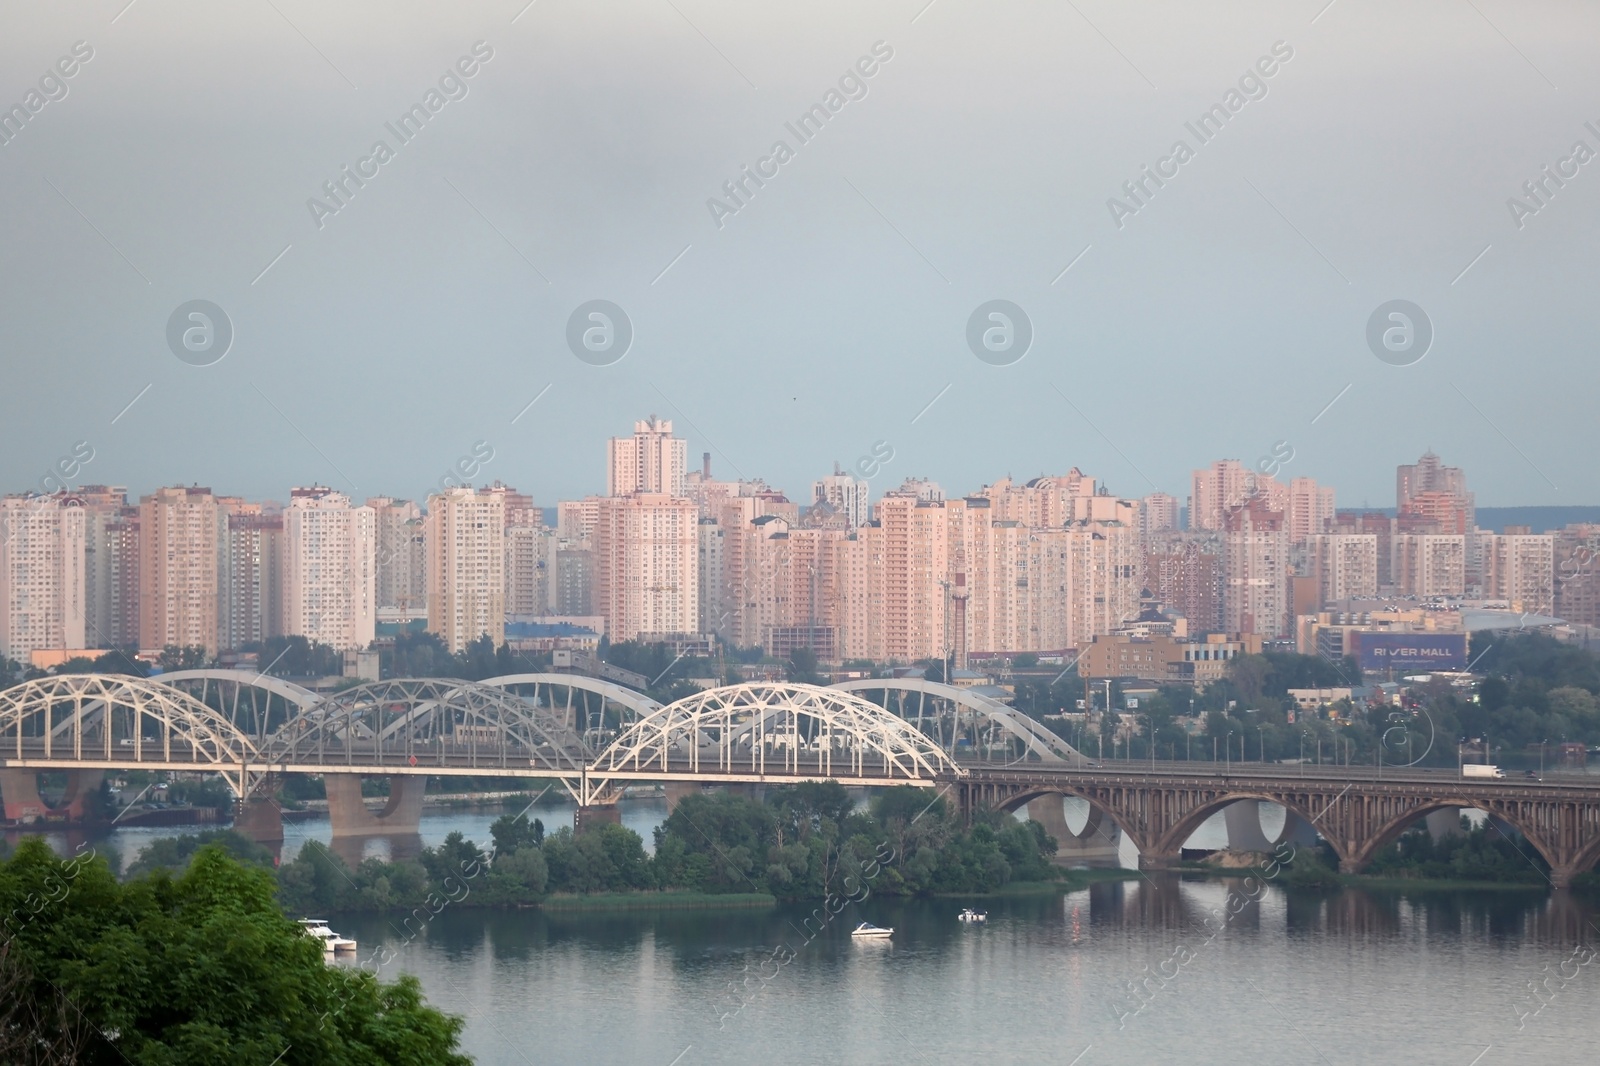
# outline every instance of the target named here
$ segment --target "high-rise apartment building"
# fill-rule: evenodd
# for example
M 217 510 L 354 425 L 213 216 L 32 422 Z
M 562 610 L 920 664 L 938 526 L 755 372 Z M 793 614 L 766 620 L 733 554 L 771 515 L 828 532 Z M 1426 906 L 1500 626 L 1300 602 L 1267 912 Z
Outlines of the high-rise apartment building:
M 557 533 L 562 540 L 570 542 L 588 541 L 592 536 L 598 520 L 599 497 L 591 496 L 580 500 L 570 501 L 559 501 L 557 507 L 558 518 Z
M 1484 594 L 1487 598 L 1508 601 L 1511 610 L 1543 615 L 1555 614 L 1555 537 L 1549 534 L 1533 534 L 1525 527 L 1508 527 L 1504 535 L 1491 535 L 1483 553 Z
M 496 646 L 504 643 L 505 605 L 505 494 L 457 486 L 428 498 L 426 529 L 428 592 L 428 630 L 438 634 L 453 654 L 481 636 L 488 635 Z
M 235 650 L 274 637 L 287 635 L 284 624 L 285 588 L 283 577 L 285 557 L 283 513 L 263 514 L 258 508 L 228 515 L 220 593 L 224 600 L 222 647 Z
M 1307 540 L 1310 574 L 1315 579 L 1318 592 L 1318 607 L 1325 609 L 1331 604 L 1353 599 L 1371 599 L 1378 595 L 1378 539 L 1374 534 L 1330 533 L 1311 536 Z
M 840 659 L 866 659 L 878 662 L 886 660 L 883 626 L 884 576 L 883 528 L 875 521 L 858 528 L 835 547 L 839 577 L 840 618 L 838 639 Z
M 550 582 L 554 569 L 557 540 L 554 531 L 542 525 L 515 523 L 507 526 L 505 533 L 505 549 L 506 611 L 508 617 L 525 618 L 552 614 Z
M 563 616 L 592 616 L 596 614 L 594 593 L 595 561 L 592 539 L 569 541 L 558 537 L 554 552 L 554 575 L 549 588 L 550 613 Z
M 505 608 L 508 617 L 523 619 L 549 614 L 550 589 L 549 584 L 556 542 L 555 533 L 543 525 L 543 511 L 534 507 L 532 498 L 497 481 L 484 491 L 502 496 L 505 519 Z
M 1157 535 L 1146 547 L 1144 561 L 1144 585 L 1162 606 L 1177 612 L 1187 620 L 1189 633 L 1197 635 L 1224 631 L 1222 572 L 1223 547 L 1221 533 L 1169 533 Z
M 885 656 L 902 662 L 948 654 L 946 588 L 951 563 L 948 520 L 943 503 L 896 491 L 885 495 L 876 505 L 877 520 L 883 532 L 883 639 Z
M 636 422 L 633 436 L 612 438 L 608 443 L 607 495 L 613 497 L 639 492 L 683 496 L 686 461 L 686 441 L 672 436 L 672 421 L 659 419 L 652 415 L 648 419 Z
M 724 594 L 725 541 L 727 535 L 715 518 L 702 515 L 697 522 L 697 545 L 699 574 L 697 615 L 699 633 L 714 634 L 726 641 L 733 608 Z
M 104 589 L 104 597 L 91 601 L 86 619 L 87 639 L 97 646 L 120 648 L 138 648 L 139 642 L 140 608 L 140 539 L 139 506 L 133 505 L 121 507 L 115 515 L 90 515 L 85 517 L 93 523 L 93 539 L 88 542 L 95 550 L 93 590 L 98 594 Z
M 1270 508 L 1263 499 L 1254 499 L 1227 514 L 1224 535 L 1224 625 L 1229 632 L 1258 635 L 1268 639 L 1279 638 L 1288 633 L 1288 559 L 1290 546 L 1282 512 Z
M 84 649 L 86 644 L 85 548 L 85 510 L 63 494 L 47 495 L 10 495 L 0 498 L 0 655 L 25 663 L 35 649 Z
M 1371 511 L 1336 511 L 1333 519 L 1328 526 L 1328 533 L 1344 535 L 1369 534 L 1375 537 L 1377 557 L 1376 579 L 1379 590 L 1392 587 L 1394 583 L 1391 556 L 1395 519 L 1381 512 Z
M 1462 597 L 1466 592 L 1466 538 L 1460 535 L 1403 533 L 1392 537 L 1392 564 L 1396 588 L 1400 595 L 1425 599 L 1437 597 Z
M 1555 581 L 1555 614 L 1571 624 L 1600 627 L 1600 524 L 1574 523 L 1554 533 Z
M 372 507 L 352 505 L 350 498 L 326 487 L 293 488 L 290 502 L 283 514 L 283 624 L 289 635 L 299 635 L 342 651 L 366 649 L 375 638 L 377 571 L 376 514 Z
M 1192 471 L 1189 504 L 1189 527 L 1191 531 L 1216 531 L 1224 529 L 1226 514 L 1254 499 L 1271 495 L 1273 489 L 1282 490 L 1282 485 L 1245 467 L 1239 461 L 1230 459 L 1213 462 L 1207 469 Z M 1282 504 L 1270 501 L 1274 510 L 1282 510 Z
M 1287 497 L 1286 522 L 1291 544 L 1303 544 L 1310 537 L 1324 533 L 1335 515 L 1335 493 L 1332 487 L 1318 485 L 1312 478 L 1298 477 L 1291 480 L 1288 486 Z
M 854 529 L 870 519 L 869 496 L 869 482 L 844 473 L 836 461 L 833 474 L 814 481 L 812 487 L 812 504 L 824 504 L 845 517 L 847 528 Z
M 117 647 L 137 643 L 136 633 L 120 642 L 113 635 L 123 635 L 126 628 L 119 617 L 113 625 L 113 617 L 121 613 L 119 600 L 130 580 L 137 581 L 137 558 L 129 560 L 123 549 L 125 525 L 122 516 L 127 506 L 126 488 L 118 486 L 85 485 L 70 495 L 85 512 L 85 636 L 89 646 L 97 648 Z
M 1029 528 L 1060 528 L 1077 518 L 1087 517 L 1077 513 L 1076 501 L 1083 497 L 1093 497 L 1095 490 L 1095 480 L 1084 476 L 1075 468 L 1066 475 L 1038 477 L 1020 485 L 1007 476 L 982 489 L 976 495 L 989 501 L 990 522 L 1012 521 Z
M 1474 497 L 1467 489 L 1464 471 L 1460 468 L 1444 466 L 1441 459 L 1429 450 L 1414 464 L 1397 466 L 1397 509 L 1400 516 L 1417 515 L 1437 523 L 1438 527 L 1429 531 L 1446 535 L 1465 534 L 1476 528 Z
M 692 634 L 699 631 L 699 517 L 695 502 L 687 498 L 637 491 L 632 495 L 601 498 L 594 537 L 594 610 L 605 617 L 608 637 L 614 642 L 638 639 L 642 635 Z
M 1415 464 L 1397 466 L 1397 508 L 1403 510 L 1410 499 L 1421 493 L 1435 491 L 1459 494 L 1466 494 L 1467 490 L 1464 472 L 1461 468 L 1444 466 L 1440 458 L 1429 449 Z
M 1142 539 L 1157 534 L 1178 530 L 1179 502 L 1176 498 L 1166 493 L 1157 492 L 1143 498 L 1139 531 Z
M 220 649 L 223 602 L 219 587 L 228 510 L 209 488 L 177 486 L 158 489 L 155 493 L 141 498 L 139 509 L 139 644 L 142 649 L 155 651 L 167 646 L 198 646 L 214 657 Z
M 421 509 L 414 501 L 383 497 L 372 497 L 365 504 L 374 511 L 376 526 L 377 605 L 381 608 L 392 608 L 406 614 L 425 613 L 427 592 L 426 567 L 425 524 Z

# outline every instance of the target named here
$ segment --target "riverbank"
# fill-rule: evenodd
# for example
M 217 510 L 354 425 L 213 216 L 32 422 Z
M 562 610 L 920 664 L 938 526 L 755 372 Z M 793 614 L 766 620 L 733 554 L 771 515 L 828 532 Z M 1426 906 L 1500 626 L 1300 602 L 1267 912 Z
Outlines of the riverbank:
M 633 911 L 652 910 L 751 908 L 775 906 L 778 902 L 777 897 L 763 893 L 728 893 L 724 894 L 668 891 L 662 892 L 601 893 L 589 895 L 554 894 L 532 907 L 550 912 L 602 911 L 623 910 Z

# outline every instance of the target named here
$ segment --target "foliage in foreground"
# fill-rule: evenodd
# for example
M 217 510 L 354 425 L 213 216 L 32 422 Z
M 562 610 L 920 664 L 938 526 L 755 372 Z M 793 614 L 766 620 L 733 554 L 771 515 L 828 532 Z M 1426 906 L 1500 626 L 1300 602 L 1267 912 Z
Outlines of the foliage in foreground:
M 0 868 L 0 918 L 6 927 L 0 945 L 0 1062 L 24 1064 L 63 1062 L 179 1066 L 217 1063 L 358 1066 L 396 1063 L 465 1066 L 471 1061 L 456 1051 L 463 1021 L 426 1006 L 414 977 L 383 985 L 369 972 L 327 966 L 320 945 L 303 935 L 277 905 L 271 873 L 240 864 L 215 845 L 200 848 L 180 878 L 162 871 L 120 884 L 101 858 L 62 861 L 39 839 L 29 839 Z

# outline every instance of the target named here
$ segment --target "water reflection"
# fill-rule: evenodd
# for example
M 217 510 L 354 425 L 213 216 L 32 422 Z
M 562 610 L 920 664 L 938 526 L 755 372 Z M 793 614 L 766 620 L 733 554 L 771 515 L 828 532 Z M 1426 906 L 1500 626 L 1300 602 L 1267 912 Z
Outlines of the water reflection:
M 439 846 L 450 832 L 460 832 L 486 850 L 491 846 L 490 825 L 508 812 L 539 819 L 550 833 L 573 824 L 574 805 L 554 798 L 535 807 L 494 805 L 466 808 L 424 807 L 416 834 L 384 834 L 334 839 L 327 814 L 292 815 L 284 820 L 282 845 L 273 851 L 282 859 L 294 859 L 306 841 L 317 840 L 327 845 L 347 863 L 355 865 L 365 858 L 380 858 L 390 861 L 416 857 L 422 847 Z M 120 826 L 90 829 L 77 826 L 50 826 L 34 832 L 18 829 L 4 830 L 4 839 L 13 847 L 26 836 L 41 835 L 59 855 L 71 855 L 81 846 L 92 846 L 119 871 L 126 868 L 155 840 L 212 831 L 221 827 L 210 825 L 152 827 Z M 654 851 L 654 831 L 668 816 L 664 798 L 649 797 L 625 800 L 621 805 L 622 824 L 640 834 L 647 851 Z

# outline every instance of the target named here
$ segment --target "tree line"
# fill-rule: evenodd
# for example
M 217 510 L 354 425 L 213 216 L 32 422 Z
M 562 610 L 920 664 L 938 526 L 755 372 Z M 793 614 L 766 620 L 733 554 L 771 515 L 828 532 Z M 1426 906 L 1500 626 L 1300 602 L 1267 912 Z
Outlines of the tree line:
M 686 796 L 654 834 L 654 854 L 646 851 L 642 837 L 622 825 L 604 824 L 579 834 L 567 827 L 549 833 L 539 819 L 507 814 L 491 825 L 489 848 L 455 833 L 414 860 L 365 860 L 352 869 L 321 842 L 307 842 L 296 857 L 275 869 L 279 903 L 290 913 L 415 909 L 445 899 L 464 906 L 535 906 L 557 895 L 666 892 L 760 894 L 786 900 L 816 899 L 853 890 L 844 883 L 878 860 L 870 891 L 887 896 L 988 893 L 1014 883 L 1051 881 L 1059 875 L 1051 860 L 1058 844 L 1039 825 L 996 812 L 980 812 L 970 828 L 960 823 L 936 792 L 907 786 L 883 790 L 862 810 L 836 781 L 774 789 L 762 801 L 723 791 Z M 270 867 L 270 852 L 223 830 L 152 843 L 129 871 L 136 875 L 181 868 L 207 844 L 223 846 L 238 860 Z

